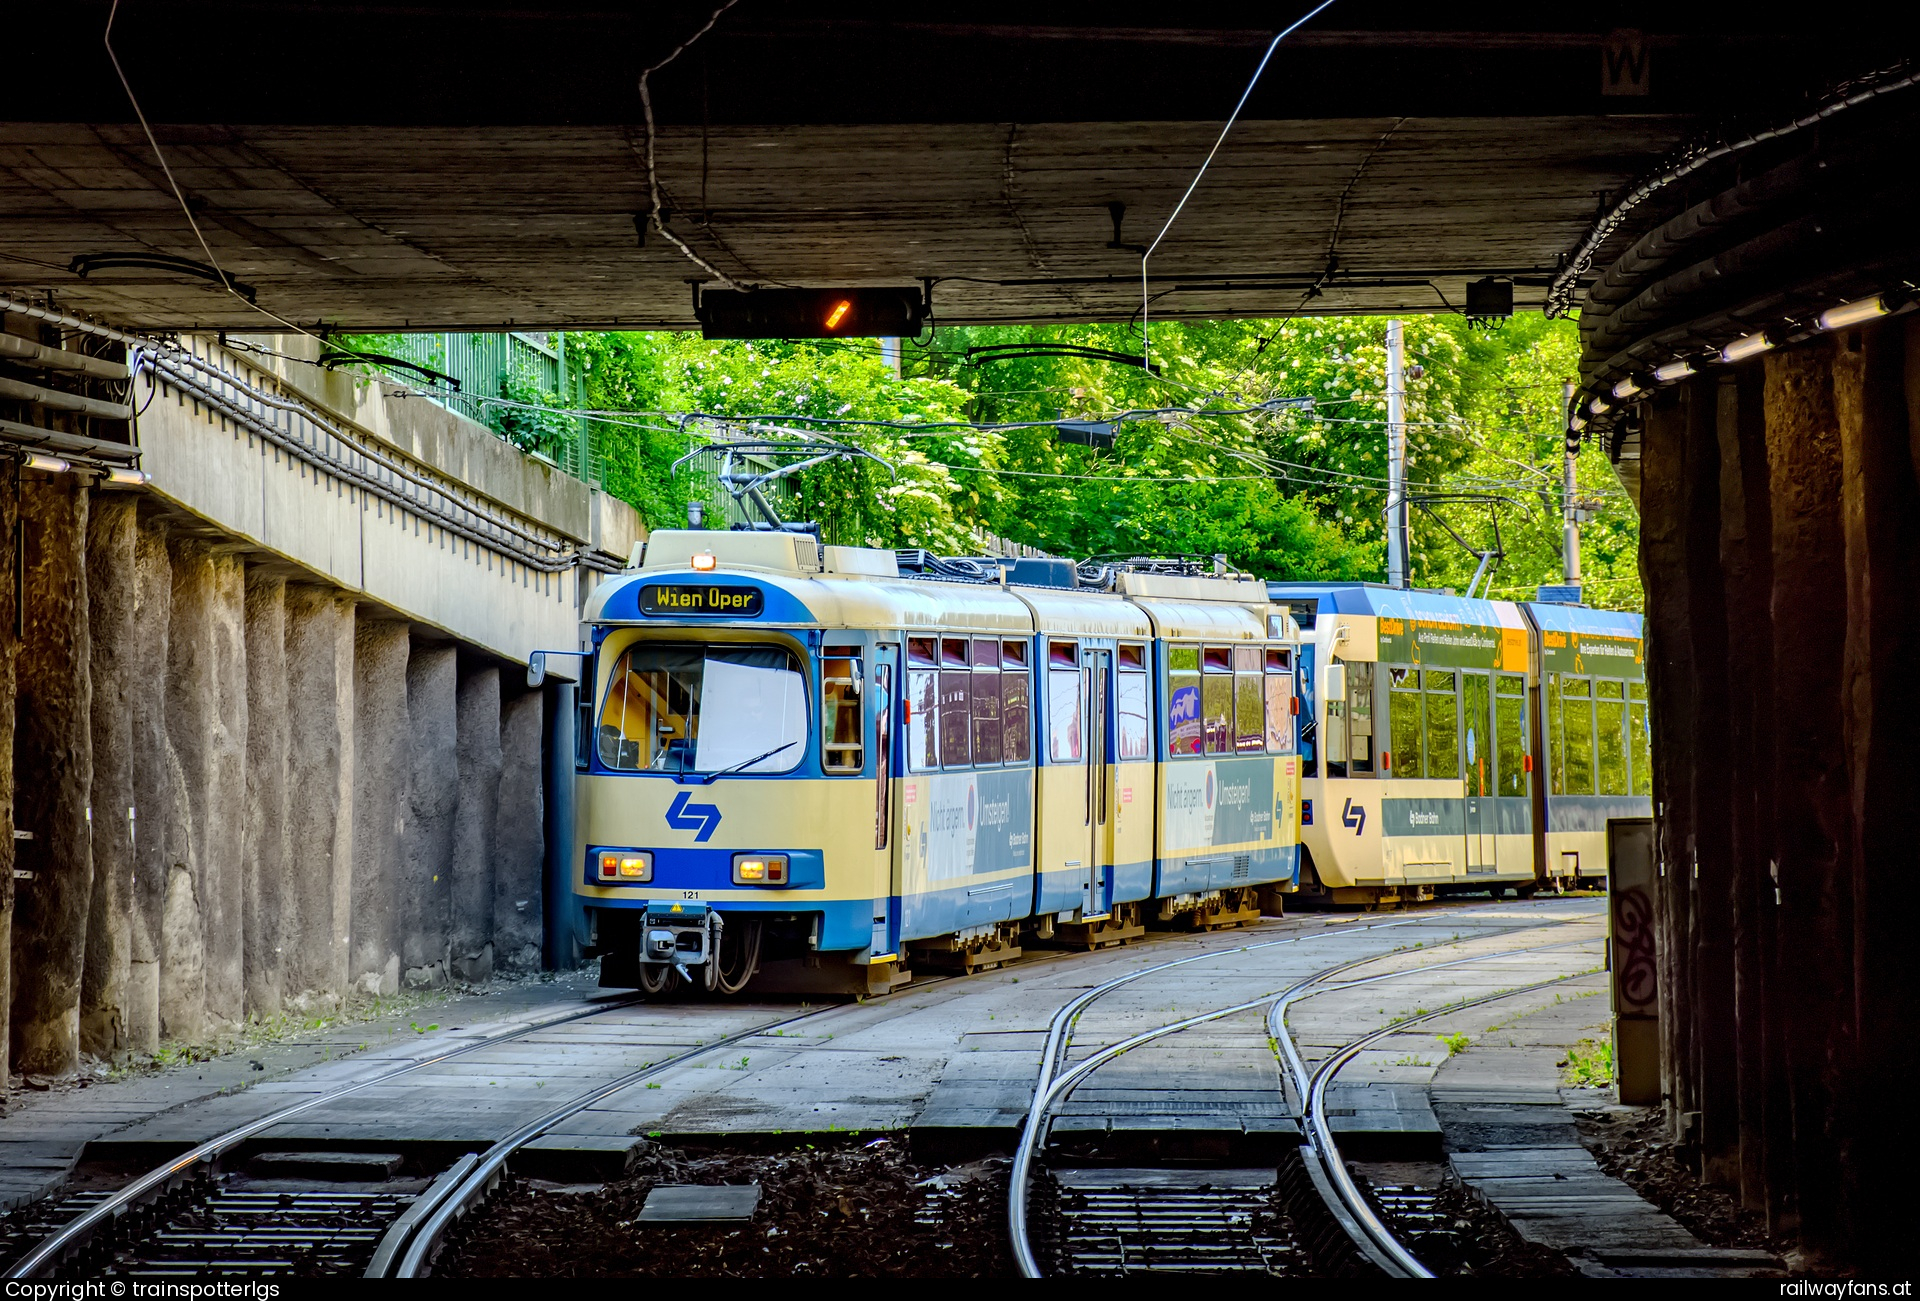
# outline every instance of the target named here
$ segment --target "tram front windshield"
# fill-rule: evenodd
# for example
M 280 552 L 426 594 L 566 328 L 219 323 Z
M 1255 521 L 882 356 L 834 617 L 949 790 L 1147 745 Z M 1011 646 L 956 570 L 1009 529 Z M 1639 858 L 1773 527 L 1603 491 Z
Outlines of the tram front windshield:
M 805 679 L 794 656 L 782 647 L 747 645 L 684 646 L 641 643 L 627 648 L 614 668 L 601 708 L 597 730 L 598 755 L 604 767 L 622 771 L 780 773 L 795 769 L 807 750 Z

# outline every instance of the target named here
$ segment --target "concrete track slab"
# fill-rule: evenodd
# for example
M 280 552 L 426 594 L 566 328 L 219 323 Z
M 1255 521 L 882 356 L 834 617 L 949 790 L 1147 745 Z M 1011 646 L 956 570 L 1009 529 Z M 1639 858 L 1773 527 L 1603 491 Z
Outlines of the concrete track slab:
M 1601 1169 L 1584 1146 L 1563 1099 L 1559 1064 L 1572 1044 L 1608 1034 L 1609 1011 L 1603 998 L 1604 974 L 1569 982 L 1552 1002 L 1533 997 L 1532 1007 L 1515 1015 L 1509 999 L 1485 1008 L 1492 1026 L 1436 1073 L 1431 1093 L 1433 1109 L 1443 1129 L 1452 1171 L 1524 1238 L 1568 1255 L 1582 1274 L 1601 1277 L 1744 1277 L 1778 1264 L 1761 1253 L 1720 1253 L 1700 1242 L 1679 1223 Z
M 806 1025 L 758 1034 L 612 1096 L 560 1126 L 555 1138 L 618 1140 L 638 1134 L 705 1135 L 717 1142 L 849 1131 L 909 1131 L 916 1144 L 945 1134 L 977 1150 L 1005 1145 L 1024 1119 L 1048 1023 L 1062 1002 L 1100 982 L 1177 958 L 1210 954 L 1204 961 L 1147 976 L 1097 1002 L 1076 1028 L 1079 1053 L 1162 1023 L 1274 992 L 1333 963 L 1382 954 L 1385 967 L 1431 961 L 1437 944 L 1460 953 L 1509 945 L 1512 926 L 1597 918 L 1598 907 L 1583 901 L 1517 906 L 1451 906 L 1385 919 L 1289 918 L 1230 933 L 1155 936 L 1137 947 L 1044 957 L 1008 969 L 933 982 L 877 1002 L 834 1006 Z M 799 1016 L 799 1004 L 701 1002 L 633 1004 L 463 1057 L 317 1108 L 262 1136 L 274 1144 L 483 1144 L 603 1080 L 764 1022 Z M 353 1027 L 336 1039 L 315 1035 L 291 1069 L 278 1058 L 263 1072 L 241 1064 L 211 1063 L 111 1096 L 112 1117 L 46 1115 L 28 1135 L 47 1135 L 55 1160 L 93 1140 L 99 1153 L 148 1151 L 195 1142 L 330 1087 L 433 1056 L 581 997 L 583 989 L 547 987 L 548 995 L 483 1019 L 484 1002 L 460 1011 L 460 1025 L 415 1035 L 419 1013 L 383 1028 Z M 1251 1135 L 1292 1142 L 1296 1132 L 1258 1012 L 1247 1012 L 1127 1054 L 1093 1076 L 1062 1120 L 1101 1133 L 1196 1135 L 1222 1142 L 1224 1159 Z M 1345 1043 L 1354 1017 L 1315 1003 L 1296 1008 L 1318 1040 Z M 1415 1130 L 1409 1107 L 1354 1107 L 1394 1133 Z M 1437 975 L 1419 996 L 1443 1002 L 1484 985 Z M 1524 984 L 1525 965 L 1491 979 Z

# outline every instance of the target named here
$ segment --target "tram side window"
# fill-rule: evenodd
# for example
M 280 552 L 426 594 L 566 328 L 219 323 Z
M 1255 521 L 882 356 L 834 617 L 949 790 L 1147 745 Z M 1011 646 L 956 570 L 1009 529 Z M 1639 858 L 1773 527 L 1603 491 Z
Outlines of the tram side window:
M 1598 793 L 1604 795 L 1627 795 L 1629 786 L 1628 761 L 1623 683 L 1617 680 L 1595 679 L 1596 754 L 1598 771 Z
M 1562 704 L 1566 742 L 1566 793 L 1570 795 L 1592 795 L 1594 791 L 1594 734 L 1591 683 L 1588 679 L 1562 676 Z
M 1292 650 L 1283 648 L 1271 648 L 1265 652 L 1264 713 L 1267 752 L 1274 754 L 1289 754 L 1295 751 L 1295 736 L 1293 708 L 1294 684 L 1292 669 Z
M 906 697 L 909 769 L 915 772 L 936 771 L 939 767 L 939 674 L 934 668 L 938 663 L 938 642 L 934 639 L 911 638 L 909 642 L 909 668 Z
M 1004 761 L 1008 763 L 1028 763 L 1031 758 L 1030 738 L 1032 733 L 1030 676 L 1027 664 L 1028 647 L 1025 642 L 1008 640 L 1002 644 L 1002 670 L 999 683 L 1001 695 L 1001 717 Z
M 1081 674 L 1077 643 L 1051 642 L 1049 646 L 1048 671 L 1048 729 L 1050 761 L 1056 763 L 1080 763 L 1083 755 L 1082 735 Z
M 1420 692 L 1420 669 L 1390 666 L 1388 670 L 1389 700 L 1389 774 L 1398 778 L 1416 779 L 1425 776 L 1423 710 Z
M 1528 792 L 1525 765 L 1526 738 L 1524 678 L 1516 675 L 1501 675 L 1496 678 L 1495 719 L 1498 765 L 1497 795 L 1505 797 L 1525 796 Z
M 1565 756 L 1566 752 L 1564 722 L 1565 713 L 1560 674 L 1551 673 L 1546 675 L 1545 687 L 1546 705 L 1546 734 L 1549 757 L 1549 789 L 1552 796 L 1566 794 Z
M 1371 663 L 1351 663 L 1348 672 L 1348 696 L 1347 707 L 1349 734 L 1347 750 L 1350 774 L 1356 775 L 1374 772 L 1375 735 L 1373 703 L 1375 665 Z
M 1632 771 L 1631 776 L 1631 794 L 1638 796 L 1650 796 L 1652 792 L 1650 742 L 1648 719 L 1648 691 L 1646 682 L 1629 683 L 1630 702 L 1628 706 Z
M 1202 715 L 1206 754 L 1231 754 L 1233 750 L 1233 685 L 1231 651 L 1228 647 L 1206 647 L 1203 652 Z
M 1197 646 L 1172 646 L 1167 649 L 1169 666 L 1167 712 L 1168 754 L 1176 756 L 1202 753 L 1203 749 L 1201 693 L 1200 651 Z
M 1315 666 L 1313 654 L 1310 652 L 1301 656 L 1297 664 L 1297 698 L 1300 716 L 1297 734 L 1297 743 L 1302 763 L 1302 777 L 1319 777 L 1319 727 L 1317 721 L 1318 696 L 1315 687 Z
M 861 647 L 830 646 L 823 649 L 821 685 L 823 768 L 827 772 L 859 772 L 864 766 L 862 702 L 862 670 Z
M 1457 673 L 1426 670 L 1425 674 L 1426 776 L 1430 778 L 1455 779 L 1461 777 L 1458 717 Z
M 940 756 L 942 767 L 965 767 L 971 762 L 970 731 L 971 695 L 971 675 L 968 669 L 968 642 L 961 638 L 944 638 L 942 642 L 939 704 L 940 724 Z
M 1118 649 L 1115 691 L 1117 755 L 1120 761 L 1144 760 L 1151 757 L 1149 717 L 1150 680 L 1146 670 L 1145 646 L 1121 644 Z
M 741 769 L 753 773 L 788 772 L 798 766 L 807 753 L 805 680 L 793 655 L 778 646 L 683 646 L 642 643 L 627 648 L 615 666 L 602 702 L 594 741 L 602 765 L 620 771 L 715 771 L 758 755 L 783 741 L 790 743 Z M 709 684 L 715 694 L 702 708 Z
M 1002 697 L 999 681 L 1001 647 L 997 639 L 974 639 L 972 644 L 973 666 L 971 686 L 971 712 L 974 762 L 981 765 L 998 764 L 1003 761 L 1002 728 Z
M 1326 718 L 1321 731 L 1327 764 L 1327 777 L 1343 777 L 1347 776 L 1346 763 L 1347 718 L 1345 701 L 1328 699 L 1325 706 Z M 1347 673 L 1349 690 L 1351 686 L 1351 666 L 1342 671 Z
M 1239 646 L 1232 649 L 1234 684 L 1234 749 L 1236 753 L 1264 753 L 1266 743 L 1263 660 L 1263 648 L 1256 646 Z

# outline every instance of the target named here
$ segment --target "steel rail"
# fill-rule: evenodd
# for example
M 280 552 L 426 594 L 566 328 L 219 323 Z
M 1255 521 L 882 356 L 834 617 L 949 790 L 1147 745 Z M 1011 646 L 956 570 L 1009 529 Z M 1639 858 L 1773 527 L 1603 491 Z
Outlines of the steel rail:
M 599 1015 L 640 1002 L 638 995 L 618 998 L 594 1007 L 569 1012 L 476 1040 L 460 1047 L 437 1053 L 324 1092 L 217 1135 L 167 1163 L 144 1174 L 48 1236 L 6 1270 L 6 1278 L 33 1278 L 89 1241 L 101 1224 L 120 1215 L 125 1209 L 184 1177 L 187 1170 L 204 1162 L 209 1164 L 247 1139 L 310 1110 L 428 1067 L 561 1025 Z
M 472 1168 L 417 1227 L 389 1277 L 416 1278 L 429 1273 L 432 1259 L 444 1242 L 446 1231 L 485 1197 L 499 1179 L 506 1163 L 516 1151 L 562 1122 L 597 1103 L 651 1077 L 708 1054 L 715 1053 L 762 1034 L 779 1032 L 808 1020 L 842 1010 L 844 1005 L 814 1010 L 765 1022 L 652 1063 L 596 1086 L 513 1131 L 482 1153 Z
M 1045 1043 L 1033 1097 L 1016 1151 L 1010 1180 L 1008 1218 L 1010 1245 L 1022 1277 L 1044 1277 L 1032 1250 L 1027 1228 L 1028 1190 L 1033 1166 L 1047 1126 L 1047 1113 L 1091 1071 L 1132 1048 L 1166 1035 L 1258 1007 L 1339 972 L 1390 958 L 1407 950 L 1397 949 L 1329 967 L 1285 990 L 1270 992 L 1248 1002 L 1187 1018 L 1146 1031 L 1099 1051 L 1063 1075 L 1055 1076 L 1071 1040 L 1072 1027 L 1086 1007 L 1105 994 L 1141 978 L 1195 962 L 1284 945 L 1433 921 L 1426 915 L 1213 951 L 1143 968 L 1091 988 L 1064 1005 L 1054 1014 Z M 1507 928 L 1499 934 L 1577 923 L 1588 919 L 1580 918 Z
M 37 1243 L 32 1250 L 12 1263 L 1 1278 L 34 1278 L 84 1245 L 105 1221 L 118 1218 L 127 1208 L 184 1179 L 191 1168 L 202 1162 L 211 1162 L 253 1136 L 319 1106 L 422 1069 L 551 1028 L 644 1002 L 644 994 L 625 995 L 591 1007 L 550 1017 L 411 1062 L 296 1103 L 217 1136 L 132 1181 Z M 467 1155 L 422 1196 L 432 1204 L 403 1215 L 394 1227 L 400 1231 L 391 1243 L 384 1237 L 377 1258 L 384 1271 L 392 1268 L 403 1245 L 414 1240 L 419 1231 L 411 1228 L 431 1211 L 467 1192 L 466 1170 L 486 1156 Z M 756 1034 L 845 1008 L 826 1006 L 791 1018 L 777 1018 L 640 1070 L 637 1075 L 650 1074 Z M 907 986 L 858 1006 L 920 992 L 954 978 L 941 976 Z M 1029 962 L 1048 963 L 1057 959 L 1052 956 L 1039 956 Z M 566 1112 L 570 1115 L 592 1103 L 592 1098 Z M 542 1119 L 549 1127 L 558 1121 L 551 1112 Z M 608 1094 L 625 1086 L 617 1082 L 603 1089 Z M 1056 957 L 1063 960 L 1077 955 L 1062 953 Z M 444 1221 L 433 1230 L 444 1231 Z
M 1386 1226 L 1354 1182 L 1342 1158 L 1325 1111 L 1325 1092 L 1340 1069 L 1373 1043 L 1415 1025 L 1492 1002 L 1545 988 L 1589 973 L 1578 972 L 1468 1000 L 1393 1022 L 1342 1046 L 1309 1073 L 1284 1019 L 1289 1006 L 1304 999 L 1437 970 L 1592 943 L 1589 938 L 1473 956 L 1376 975 L 1320 988 L 1329 973 L 1317 974 L 1274 1002 L 1268 1016 L 1269 1037 L 1282 1048 L 1301 1100 L 1310 1156 L 1320 1166 L 1340 1202 L 1335 1217 L 1369 1259 L 1383 1254 L 1401 1277 L 1435 1277 Z
M 856 1003 L 818 1008 L 749 1028 L 641 1068 L 593 1088 L 512 1132 L 481 1154 L 473 1166 L 420 1223 L 407 1242 L 405 1252 L 392 1267 L 389 1277 L 419 1277 L 429 1272 L 432 1260 L 442 1245 L 448 1228 L 481 1202 L 499 1180 L 504 1165 L 518 1149 L 593 1104 L 660 1073 L 761 1034 L 778 1033 L 796 1024 L 903 997 L 962 978 L 957 976 L 940 976 Z M 1063 954 L 1037 959 L 1041 962 L 1065 960 L 1078 954 Z

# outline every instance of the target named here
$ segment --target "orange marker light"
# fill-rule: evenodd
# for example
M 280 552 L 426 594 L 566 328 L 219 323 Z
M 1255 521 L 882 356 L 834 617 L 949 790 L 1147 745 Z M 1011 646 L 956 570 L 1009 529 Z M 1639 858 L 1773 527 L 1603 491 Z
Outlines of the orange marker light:
M 711 571 L 717 568 L 717 557 L 711 553 L 699 553 L 690 557 L 690 567 L 696 571 Z
M 851 300 L 841 300 L 834 306 L 825 323 L 825 329 L 836 329 L 851 310 L 852 305 Z

